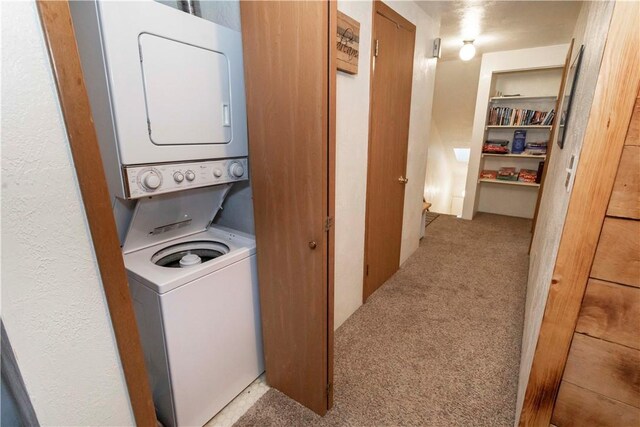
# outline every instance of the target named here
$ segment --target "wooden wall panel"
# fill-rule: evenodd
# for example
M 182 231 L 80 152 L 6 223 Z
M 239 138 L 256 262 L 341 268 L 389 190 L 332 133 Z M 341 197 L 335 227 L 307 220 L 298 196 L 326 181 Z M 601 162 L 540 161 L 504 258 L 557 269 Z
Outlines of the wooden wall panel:
M 638 97 L 635 104 L 631 123 L 630 123 L 627 136 L 625 143 L 627 145 L 640 146 L 640 97 Z
M 577 386 L 564 380 L 561 384 L 556 404 L 552 418 L 552 424 L 556 426 L 567 427 L 602 426 L 640 426 L 640 409 Z
M 563 380 L 630 405 L 640 408 L 640 351 L 598 339 L 575 333 L 565 368 Z
M 591 277 L 632 286 L 640 287 L 640 222 L 631 220 L 612 218 L 606 218 L 602 230 L 591 272 Z
M 639 333 L 640 317 L 640 289 L 591 279 L 588 284 L 576 328 L 577 332 L 634 348 L 640 349 L 640 337 Z
M 636 219 L 640 219 L 640 146 L 625 146 L 622 155 L 612 194 L 607 212 L 607 215 L 612 216 Z

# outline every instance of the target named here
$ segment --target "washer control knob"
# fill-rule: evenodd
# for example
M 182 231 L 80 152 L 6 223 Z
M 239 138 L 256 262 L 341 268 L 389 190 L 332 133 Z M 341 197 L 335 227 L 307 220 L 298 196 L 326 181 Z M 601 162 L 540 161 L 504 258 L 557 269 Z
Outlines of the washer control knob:
M 179 183 L 183 182 L 184 178 L 185 178 L 183 174 L 179 171 L 178 171 L 173 174 L 173 176 L 174 180 L 178 183 Z
M 230 166 L 229 167 L 229 172 L 232 177 L 241 178 L 244 174 L 244 169 L 243 165 L 239 162 L 232 162 Z
M 189 181 L 193 181 L 195 178 L 195 173 L 191 170 L 187 170 L 185 173 L 186 179 Z
M 157 171 L 152 169 L 144 172 L 141 178 L 141 183 L 144 188 L 148 191 L 152 191 L 156 189 L 160 186 L 161 182 L 161 175 Z
M 221 177 L 223 173 L 221 169 L 217 168 L 215 169 L 214 169 L 213 173 L 216 178 L 220 178 Z

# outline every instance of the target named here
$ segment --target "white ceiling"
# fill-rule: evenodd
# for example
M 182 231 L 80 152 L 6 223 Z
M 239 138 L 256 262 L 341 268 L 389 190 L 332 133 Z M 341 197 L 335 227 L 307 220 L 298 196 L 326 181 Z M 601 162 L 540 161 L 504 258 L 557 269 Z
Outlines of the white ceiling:
M 441 19 L 442 60 L 456 59 L 463 40 L 474 39 L 478 57 L 483 53 L 568 43 L 573 32 L 582 2 L 577 1 L 416 1 L 432 17 Z

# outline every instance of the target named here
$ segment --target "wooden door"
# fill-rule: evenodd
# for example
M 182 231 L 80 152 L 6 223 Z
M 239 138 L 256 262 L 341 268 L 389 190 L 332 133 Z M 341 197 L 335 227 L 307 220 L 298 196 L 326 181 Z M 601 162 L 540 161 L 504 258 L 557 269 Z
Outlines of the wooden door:
M 332 39 L 335 33 L 335 2 L 242 1 L 241 9 L 249 139 L 249 158 L 254 203 L 261 312 L 267 383 L 321 415 L 331 407 L 331 387 L 333 339 L 332 245 L 333 241 L 330 224 L 333 210 L 333 170 L 335 67 Z
M 399 267 L 406 172 L 415 34 L 415 26 L 381 2 L 375 2 L 373 38 L 372 76 L 370 110 L 370 123 L 365 250 L 365 275 L 363 295 L 364 301 L 380 286 L 397 271 Z

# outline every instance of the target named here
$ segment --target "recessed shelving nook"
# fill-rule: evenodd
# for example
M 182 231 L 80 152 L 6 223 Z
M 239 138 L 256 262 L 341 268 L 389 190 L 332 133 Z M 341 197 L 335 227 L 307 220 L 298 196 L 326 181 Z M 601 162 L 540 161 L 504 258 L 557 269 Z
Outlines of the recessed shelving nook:
M 539 177 L 542 172 L 541 162 L 546 162 L 546 154 L 536 143 L 547 143 L 548 148 L 553 123 L 556 119 L 555 114 L 556 100 L 562 74 L 562 69 L 558 67 L 514 72 L 494 73 L 491 82 L 491 95 L 488 102 L 484 129 L 483 150 L 480 159 L 480 174 L 477 181 L 477 211 L 532 218 L 540 185 L 538 182 L 523 181 L 526 174 L 531 181 L 534 170 Z M 511 168 L 516 170 L 511 180 L 498 179 L 492 174 L 502 168 Z M 514 133 L 526 133 L 524 151 L 514 146 Z M 484 152 L 487 141 L 493 143 L 493 148 L 504 152 Z M 506 149 L 499 148 L 502 143 Z

